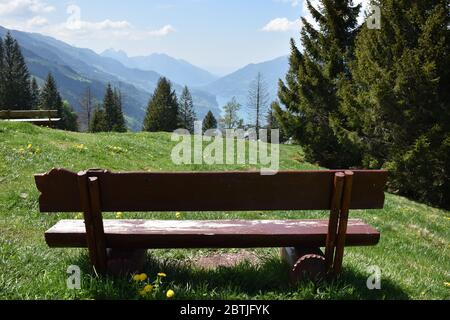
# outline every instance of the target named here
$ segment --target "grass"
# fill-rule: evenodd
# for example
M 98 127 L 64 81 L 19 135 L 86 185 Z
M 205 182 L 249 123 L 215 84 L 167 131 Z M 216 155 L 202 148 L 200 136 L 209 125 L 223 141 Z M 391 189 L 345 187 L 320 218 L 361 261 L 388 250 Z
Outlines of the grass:
M 176 171 L 247 170 L 256 169 L 251 166 L 209 166 L 203 165 L 175 166 L 170 159 L 171 150 L 175 143 L 164 133 L 91 134 L 69 133 L 23 124 L 0 123 L 0 299 L 139 299 L 137 284 L 126 278 L 97 278 L 89 268 L 86 249 L 48 249 L 43 238 L 44 232 L 60 219 L 75 217 L 67 214 L 47 215 L 38 211 L 38 195 L 33 178 L 33 174 L 47 171 L 54 167 L 62 167 L 76 171 L 89 168 L 107 168 L 113 170 Z M 377 247 L 346 249 L 343 275 L 337 281 L 317 284 L 303 283 L 296 287 L 288 287 L 286 268 L 280 260 L 277 249 L 255 249 L 254 253 L 261 257 L 261 263 L 255 266 L 245 262 L 235 267 L 209 270 L 185 266 L 182 262 L 201 256 L 233 251 L 229 250 L 157 250 L 149 252 L 145 270 L 150 276 L 162 271 L 167 274 L 166 287 L 175 290 L 177 299 L 450 299 L 450 232 L 450 213 L 387 193 L 385 210 L 351 212 L 353 218 L 361 218 L 381 230 L 382 240 Z M 220 212 L 216 213 L 184 213 L 184 219 L 266 219 L 327 218 L 327 212 Z M 281 169 L 315 169 L 318 167 L 304 162 L 301 150 L 298 146 L 281 146 Z M 69 265 L 80 265 L 82 272 L 82 290 L 68 290 L 66 284 L 66 271 Z M 377 265 L 382 269 L 382 290 L 368 290 L 365 284 L 369 275 L 368 266 Z M 145 214 L 150 219 L 175 219 L 175 213 Z M 125 213 L 125 218 L 134 218 L 138 215 Z M 114 218 L 114 214 L 108 214 L 106 218 Z M 161 294 L 153 298 L 164 298 Z

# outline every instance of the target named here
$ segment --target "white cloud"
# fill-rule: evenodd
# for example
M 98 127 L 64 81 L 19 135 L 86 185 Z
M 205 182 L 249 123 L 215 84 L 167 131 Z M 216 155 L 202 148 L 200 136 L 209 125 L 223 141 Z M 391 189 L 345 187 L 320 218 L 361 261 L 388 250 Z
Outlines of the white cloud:
M 67 9 L 67 13 L 70 15 L 65 24 L 65 27 L 70 30 L 79 31 L 88 31 L 103 30 L 126 29 L 132 27 L 130 23 L 126 21 L 112 21 L 108 19 L 99 22 L 95 22 L 83 21 L 81 18 L 81 8 L 75 5 L 70 5 Z
M 47 19 L 41 16 L 35 16 L 27 21 L 27 25 L 29 28 L 46 26 L 49 23 Z
M 8 16 L 18 15 L 35 14 L 48 13 L 54 11 L 55 7 L 51 6 L 40 0 L 1 0 L 0 5 L 0 16 L 10 15 Z
M 171 33 L 176 31 L 176 30 L 173 26 L 169 24 L 162 27 L 161 29 L 149 31 L 148 34 L 148 35 L 156 37 L 161 37 L 166 36 Z
M 300 19 L 299 19 L 292 21 L 286 18 L 276 18 L 272 20 L 262 28 L 262 31 L 269 32 L 283 32 L 299 30 L 301 27 L 301 23 Z

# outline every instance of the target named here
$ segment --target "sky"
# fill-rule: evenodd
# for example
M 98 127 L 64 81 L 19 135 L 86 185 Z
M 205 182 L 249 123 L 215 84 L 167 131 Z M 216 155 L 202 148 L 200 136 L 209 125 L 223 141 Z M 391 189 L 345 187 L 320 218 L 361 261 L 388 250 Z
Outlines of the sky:
M 89 48 L 99 53 L 111 48 L 124 51 L 130 56 L 147 55 L 153 53 L 165 53 L 176 58 L 184 59 L 215 74 L 222 75 L 233 71 L 250 63 L 258 63 L 289 54 L 289 41 L 292 37 L 298 39 L 301 27 L 300 16 L 309 16 L 303 0 L 122 0 L 0 0 L 0 25 L 13 29 L 30 32 L 36 32 L 51 36 L 78 47 Z

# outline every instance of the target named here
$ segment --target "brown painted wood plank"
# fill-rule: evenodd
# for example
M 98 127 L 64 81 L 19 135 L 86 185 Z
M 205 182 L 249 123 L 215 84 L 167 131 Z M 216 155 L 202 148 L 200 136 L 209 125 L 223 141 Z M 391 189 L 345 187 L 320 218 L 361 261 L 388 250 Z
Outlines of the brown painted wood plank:
M 342 196 L 344 184 L 345 174 L 343 173 L 336 173 L 334 180 L 333 194 L 330 213 L 329 222 L 328 232 L 326 241 L 325 254 L 325 261 L 327 272 L 331 272 L 332 270 L 334 258 L 334 254 L 336 243 L 336 238 L 338 229 L 339 213 L 341 208 Z
M 343 258 L 346 242 L 346 237 L 348 226 L 349 213 L 352 199 L 352 193 L 354 173 L 350 171 L 346 171 L 345 174 L 344 188 L 339 220 L 338 232 L 336 241 L 335 260 L 334 258 L 333 271 L 335 275 L 340 273 L 342 269 Z
M 182 221 L 129 220 L 104 220 L 106 247 L 113 248 L 144 249 L 173 248 L 241 248 L 264 247 L 324 247 L 328 230 L 328 220 L 286 220 L 254 221 L 250 220 Z M 44 234 L 49 247 L 69 247 L 82 248 L 86 247 L 86 233 L 83 221 L 79 220 L 62 220 Z M 379 242 L 380 234 L 377 230 L 360 220 L 349 220 L 346 241 L 346 246 L 366 246 L 375 245 Z
M 146 173 L 141 172 L 117 173 L 97 170 L 89 172 L 89 176 L 98 176 L 101 188 L 102 211 L 107 212 L 122 211 L 153 212 L 176 211 L 238 211 L 261 210 L 330 210 L 334 176 L 340 170 L 328 171 L 283 171 L 274 176 L 263 176 L 258 172 L 210 172 Z M 77 175 L 64 170 L 55 170 L 45 174 L 36 176 L 36 183 L 41 193 L 40 206 L 42 212 L 81 212 L 78 192 L 73 182 Z M 354 171 L 354 185 L 352 197 L 351 209 L 369 209 L 382 208 L 384 204 L 384 190 L 387 180 L 387 171 Z
M 53 118 L 49 119 L 5 119 L 5 121 L 10 122 L 24 122 L 40 124 L 44 125 L 47 124 L 51 123 L 58 122 L 62 119 L 60 118 Z
M 93 266 L 98 267 L 98 260 L 97 247 L 95 241 L 95 234 L 93 224 L 93 217 L 91 206 L 88 184 L 88 178 L 86 174 L 82 174 L 80 173 L 77 178 L 77 181 L 80 198 L 80 202 L 84 216 L 83 227 L 85 235 L 85 242 L 89 252 L 90 261 Z
M 107 269 L 107 255 L 105 243 L 105 239 L 101 206 L 100 199 L 100 189 L 99 182 L 97 177 L 89 177 L 88 182 L 90 201 L 90 211 L 91 215 L 93 232 L 95 237 L 95 242 L 97 258 L 97 263 L 96 267 L 98 272 L 105 274 Z
M 48 121 L 50 117 L 51 118 L 55 118 L 59 115 L 58 114 L 57 110 L 2 110 L 4 111 L 0 111 L 0 119 L 13 119 L 34 118 L 44 118 Z

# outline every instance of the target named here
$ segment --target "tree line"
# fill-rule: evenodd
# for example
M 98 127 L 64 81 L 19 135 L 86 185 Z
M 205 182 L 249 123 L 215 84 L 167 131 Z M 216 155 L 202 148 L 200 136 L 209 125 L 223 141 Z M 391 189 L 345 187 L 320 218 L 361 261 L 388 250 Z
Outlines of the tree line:
M 384 168 L 390 171 L 389 187 L 391 191 L 425 202 L 450 208 L 450 50 L 449 31 L 450 13 L 447 0 L 431 0 L 417 1 L 395 0 L 371 1 L 381 9 L 381 29 L 371 29 L 366 23 L 358 25 L 357 19 L 361 9 L 349 0 L 322 1 L 317 9 L 307 0 L 307 5 L 315 24 L 303 19 L 300 41 L 304 50 L 300 51 L 295 41 L 291 40 L 290 68 L 285 79 L 279 83 L 279 103 L 273 104 L 273 109 L 284 130 L 301 144 L 309 161 L 331 168 Z
M 26 63 L 18 43 L 8 31 L 4 39 L 0 37 L 0 110 L 56 110 L 61 121 L 57 125 L 59 129 L 78 131 L 77 119 L 76 115 L 67 101 L 63 101 L 57 89 L 55 80 L 51 74 L 49 74 L 43 87 L 39 88 L 36 78 L 30 76 Z

